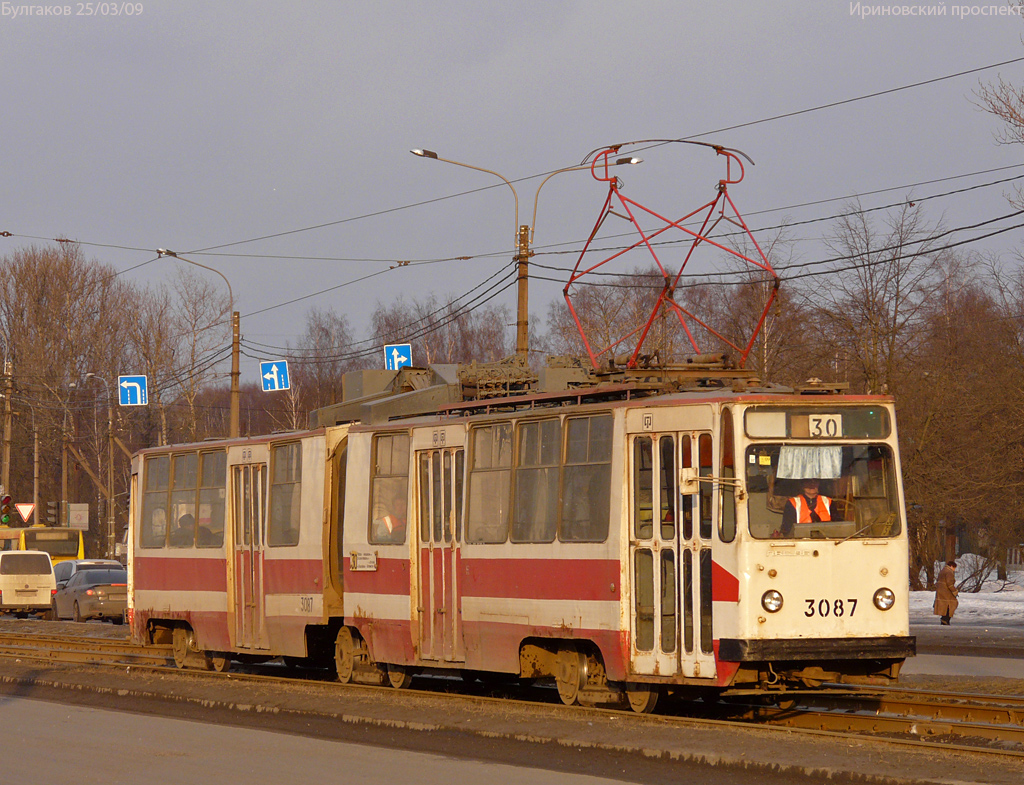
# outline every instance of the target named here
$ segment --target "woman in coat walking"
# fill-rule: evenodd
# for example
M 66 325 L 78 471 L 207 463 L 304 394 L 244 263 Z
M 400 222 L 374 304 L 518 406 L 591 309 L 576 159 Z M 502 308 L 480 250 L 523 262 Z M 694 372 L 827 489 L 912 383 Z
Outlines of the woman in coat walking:
M 935 615 L 941 615 L 941 625 L 948 625 L 958 606 L 958 590 L 955 583 L 955 570 L 957 565 L 955 561 L 947 561 L 945 567 L 940 571 L 936 581 L 936 595 L 933 610 Z

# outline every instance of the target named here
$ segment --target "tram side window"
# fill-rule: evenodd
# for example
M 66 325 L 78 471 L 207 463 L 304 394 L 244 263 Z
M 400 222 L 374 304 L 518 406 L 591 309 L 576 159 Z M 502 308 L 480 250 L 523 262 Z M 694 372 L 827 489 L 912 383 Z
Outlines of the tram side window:
M 502 543 L 508 538 L 512 466 L 512 427 L 509 422 L 474 428 L 472 432 L 472 467 L 470 472 L 467 529 L 467 542 Z
M 374 441 L 374 459 L 371 492 L 369 542 L 375 544 L 400 544 L 406 542 L 407 522 L 409 455 L 409 435 L 403 433 L 377 436 Z
M 512 533 L 511 539 L 515 542 L 527 542 L 548 543 L 555 539 L 559 506 L 559 486 L 561 435 L 561 424 L 557 418 L 525 423 L 519 426 L 517 462 L 515 477 L 515 494 Z
M 196 505 L 198 482 L 198 453 L 187 453 L 172 456 L 171 510 L 174 526 L 170 534 L 169 543 L 172 548 L 192 547 L 195 543 L 197 510 Z
M 226 493 L 226 453 L 223 449 L 213 452 L 200 453 L 201 466 L 200 470 L 199 511 L 197 538 L 197 547 L 222 547 L 224 539 Z
M 713 483 L 709 481 L 700 481 L 700 515 L 698 531 L 700 539 L 711 540 L 713 530 L 712 509 L 712 503 Z M 711 478 L 712 472 L 712 441 L 711 434 L 700 434 L 698 441 L 699 463 L 699 476 Z
M 273 446 L 272 451 L 272 478 L 270 490 L 270 505 L 267 541 L 269 546 L 282 546 L 297 545 L 299 537 L 301 486 L 301 442 Z
M 609 414 L 589 417 L 571 418 L 566 421 L 566 452 L 561 491 L 562 505 L 559 537 L 560 541 L 604 541 L 608 535 L 609 520 L 612 438 L 612 418 Z
M 735 501 L 736 485 L 725 481 L 735 477 L 734 455 L 733 422 L 731 409 L 725 408 L 722 413 L 721 430 L 721 464 L 720 475 L 723 479 L 720 492 L 720 512 L 719 533 L 720 539 L 724 542 L 731 542 L 736 536 L 736 508 Z
M 141 521 L 140 543 L 141 547 L 162 547 L 165 543 L 167 532 L 167 507 L 170 471 L 170 458 L 166 456 L 160 456 L 145 459 L 145 483 Z

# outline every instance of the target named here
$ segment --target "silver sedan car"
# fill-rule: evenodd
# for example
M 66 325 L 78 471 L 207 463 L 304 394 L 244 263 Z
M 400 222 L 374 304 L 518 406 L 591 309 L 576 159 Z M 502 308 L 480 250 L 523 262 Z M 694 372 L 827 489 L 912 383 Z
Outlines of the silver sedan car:
M 71 618 L 76 621 L 83 621 L 94 618 L 108 619 L 117 625 L 123 623 L 127 600 L 127 571 L 119 566 L 107 569 L 93 569 L 77 571 L 62 588 L 58 589 L 53 598 L 52 609 L 54 619 Z

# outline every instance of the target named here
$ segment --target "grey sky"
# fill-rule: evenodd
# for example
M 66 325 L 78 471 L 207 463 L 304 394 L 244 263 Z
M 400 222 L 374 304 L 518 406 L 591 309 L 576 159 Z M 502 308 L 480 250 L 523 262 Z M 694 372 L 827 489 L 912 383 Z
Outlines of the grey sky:
M 72 1 L 68 17 L 13 15 L 12 9 L 55 4 L 6 2 L 0 21 L 0 228 L 16 235 L 0 240 L 3 255 L 38 237 L 186 252 L 331 222 L 332 226 L 224 248 L 219 253 L 270 255 L 254 257 L 194 255 L 231 279 L 246 340 L 280 346 L 296 338 L 309 307 L 336 308 L 361 335 L 375 303 L 398 295 L 463 294 L 510 260 L 515 223 L 510 192 L 491 176 L 409 155 L 420 146 L 516 180 L 576 164 L 593 148 L 630 139 L 688 136 L 1024 56 L 1024 19 L 1011 16 L 953 16 L 953 5 L 925 0 L 909 7 L 947 9 L 945 16 L 859 17 L 848 2 L 407 2 L 206 2 L 149 0 L 132 16 L 80 16 L 86 5 Z M 972 105 L 972 90 L 997 76 L 1024 83 L 1024 63 L 705 138 L 744 150 L 758 163 L 730 192 L 743 214 L 1021 163 L 1019 149 L 993 143 L 999 122 Z M 721 167 L 708 152 L 676 146 L 644 152 L 645 164 L 621 172 L 629 196 L 673 216 L 712 198 Z M 606 190 L 580 171 L 552 179 L 542 191 L 535 244 L 580 243 L 596 218 Z M 955 227 L 1009 212 L 1001 186 L 928 203 L 928 217 Z M 171 260 L 150 261 L 155 252 L 85 246 L 85 252 L 144 284 L 168 280 Z M 306 261 L 297 255 L 397 261 L 472 255 L 473 260 L 404 267 L 285 307 L 273 307 L 390 267 L 387 261 Z M 841 208 L 836 204 L 764 214 L 749 221 L 755 227 L 822 216 Z M 538 282 L 531 291 L 531 314 L 542 319 L 560 284 Z M 347 220 L 498 183 L 499 188 L 361 220 Z M 1024 172 L 1011 171 L 914 189 L 921 196 Z M 528 223 L 538 179 L 518 183 L 521 223 Z M 808 262 L 826 253 L 810 240 L 796 243 L 798 258 Z M 1012 232 L 983 247 L 1009 250 L 1019 237 Z M 864 198 L 865 207 L 897 200 L 900 193 Z M 821 224 L 794 231 L 796 238 L 817 238 Z M 495 300 L 514 306 L 514 288 Z M 570 266 L 573 257 L 537 260 Z

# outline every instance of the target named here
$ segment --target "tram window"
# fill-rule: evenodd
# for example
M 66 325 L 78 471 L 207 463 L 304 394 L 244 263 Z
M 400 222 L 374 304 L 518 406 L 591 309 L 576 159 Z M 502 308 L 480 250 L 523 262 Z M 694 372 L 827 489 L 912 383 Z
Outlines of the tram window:
M 700 648 L 702 653 L 709 654 L 713 652 L 713 627 L 712 620 L 713 598 L 713 581 L 712 552 L 710 548 L 703 548 L 700 552 L 698 564 L 699 570 L 699 585 L 700 599 L 699 603 L 700 619 Z
M 515 542 L 553 542 L 556 533 L 558 510 L 561 428 L 558 418 L 524 423 L 518 429 L 519 436 L 511 539 Z
M 659 439 L 659 468 L 661 536 L 663 540 L 673 540 L 675 535 L 677 486 L 678 474 L 675 468 L 675 440 L 672 436 L 666 435 Z
M 723 480 L 720 484 L 720 510 L 719 535 L 722 542 L 730 542 L 734 540 L 736 533 L 736 513 L 735 498 L 736 488 L 734 484 L 726 481 L 735 477 L 734 455 L 733 422 L 731 409 L 725 408 L 722 413 L 721 430 L 721 465 L 720 476 Z
M 200 463 L 199 516 L 198 520 L 197 547 L 222 547 L 224 539 L 226 493 L 226 453 L 223 449 L 215 452 L 205 452 L 200 454 Z
M 469 482 L 468 514 L 466 538 L 468 542 L 493 543 L 505 542 L 508 536 L 512 462 L 512 427 L 509 422 L 473 428 L 472 433 L 472 452 Z
M 637 436 L 633 444 L 634 502 L 634 538 L 638 540 L 650 540 L 653 536 L 653 464 L 652 441 L 650 437 L 644 436 Z
M 465 455 L 464 450 L 460 449 L 455 452 L 455 460 L 454 491 L 455 495 L 454 502 L 454 527 L 455 525 L 454 537 L 456 542 L 460 542 L 462 537 L 463 496 L 464 490 Z
M 272 450 L 272 477 L 270 491 L 270 504 L 267 541 L 268 546 L 285 546 L 298 544 L 301 507 L 302 444 L 298 442 L 274 446 Z
M 171 508 L 174 525 L 169 537 L 169 545 L 174 548 L 192 547 L 195 543 L 196 529 L 196 505 L 198 478 L 198 453 L 177 454 L 172 457 Z
M 687 494 L 681 498 L 680 503 L 681 507 L 682 527 L 682 539 L 687 540 L 692 539 L 693 531 L 693 494 Z M 684 435 L 681 439 L 681 468 L 687 469 L 693 466 L 691 439 L 690 435 Z
M 638 548 L 634 553 L 634 571 L 635 579 L 634 583 L 635 605 L 635 638 L 634 645 L 637 651 L 651 651 L 654 646 L 654 633 L 655 629 L 654 610 L 654 592 L 653 555 L 651 550 Z
M 900 501 L 898 497 L 892 453 L 886 445 L 794 445 L 758 444 L 748 448 L 746 456 L 746 482 L 749 495 L 748 514 L 751 535 L 759 539 L 832 539 L 894 537 L 901 533 Z
M 559 539 L 563 541 L 604 541 L 608 534 L 610 511 L 611 445 L 612 417 L 607 415 L 566 419 L 566 456 L 562 480 L 562 505 Z
M 374 439 L 374 472 L 371 488 L 371 516 L 368 542 L 375 544 L 398 544 L 406 542 L 406 525 L 408 498 L 409 444 L 408 433 L 379 435 Z
M 699 533 L 700 538 L 706 540 L 711 539 L 713 530 L 712 511 L 712 501 L 713 483 L 709 481 L 703 481 L 699 483 L 700 489 L 700 510 Z M 709 478 L 712 474 L 712 439 L 710 434 L 701 434 L 698 439 L 699 455 L 699 476 Z
M 682 582 L 683 616 L 683 637 L 684 651 L 689 654 L 694 651 L 694 619 L 693 596 L 693 552 L 686 548 L 683 552 L 683 578 Z
M 660 578 L 661 588 L 661 649 L 665 652 L 672 652 L 676 651 L 677 627 L 676 572 L 676 553 L 670 549 L 660 551 L 661 563 L 661 574 Z
M 162 547 L 165 543 L 167 532 L 167 510 L 170 469 L 170 456 L 158 456 L 145 459 L 145 485 L 142 514 L 140 543 L 141 547 Z
M 431 521 L 434 543 L 450 542 L 450 532 L 442 533 L 442 526 L 445 522 L 443 514 L 445 496 L 442 489 L 441 457 L 439 451 L 431 452 L 432 494 L 433 504 L 431 510 Z

